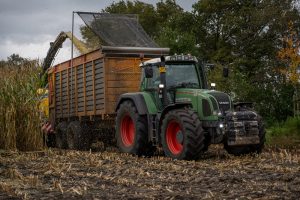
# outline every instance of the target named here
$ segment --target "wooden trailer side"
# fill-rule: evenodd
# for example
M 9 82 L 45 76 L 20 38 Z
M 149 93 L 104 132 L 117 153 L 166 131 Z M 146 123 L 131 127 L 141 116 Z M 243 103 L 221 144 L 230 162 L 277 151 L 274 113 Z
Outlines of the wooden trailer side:
M 105 109 L 107 114 L 114 114 L 116 105 L 118 99 L 121 94 L 131 92 L 135 92 L 139 91 L 141 72 L 141 70 L 139 66 L 140 62 L 140 58 L 134 57 L 104 57 L 105 66 L 106 88 L 105 94 L 106 92 L 105 98 L 106 96 L 105 103 Z
M 85 54 L 73 59 L 73 68 L 70 60 L 55 66 L 49 70 L 49 82 L 51 90 L 49 95 L 50 118 L 53 126 L 55 126 L 55 121 L 64 120 L 75 117 L 87 117 L 100 116 L 102 119 L 107 116 L 114 116 L 116 104 L 120 95 L 124 93 L 139 91 L 140 84 L 141 70 L 139 66 L 140 62 L 140 57 L 138 53 L 130 54 L 125 54 L 121 52 L 115 53 L 103 53 L 99 50 L 96 50 L 90 53 Z M 157 55 L 146 55 L 145 61 L 153 57 Z
M 105 96 L 103 55 L 102 55 L 99 50 L 83 55 L 73 59 L 73 68 L 71 68 L 71 61 L 64 62 L 53 67 L 49 72 L 49 86 L 52 88 L 49 94 L 50 104 L 49 106 L 51 114 L 51 121 L 59 119 L 92 115 L 100 115 L 105 113 L 105 107 L 104 103 Z
M 78 57 L 73 59 L 73 68 L 71 68 L 71 60 L 57 65 L 49 71 L 49 82 L 53 89 L 50 92 L 50 110 L 52 118 L 58 120 L 73 117 L 95 116 L 99 116 L 103 117 L 104 114 L 114 114 L 117 101 L 121 94 L 129 92 L 135 92 L 139 91 L 141 71 L 139 66 L 140 62 L 140 58 L 136 57 L 117 56 L 107 57 L 98 50 Z

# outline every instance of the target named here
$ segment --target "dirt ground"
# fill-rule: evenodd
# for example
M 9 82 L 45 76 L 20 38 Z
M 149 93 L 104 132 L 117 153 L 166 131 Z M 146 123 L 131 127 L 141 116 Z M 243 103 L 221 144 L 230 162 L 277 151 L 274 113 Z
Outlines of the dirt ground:
M 150 158 L 140 158 L 112 151 L 96 152 L 86 152 L 51 149 L 41 152 L 16 153 L 12 152 L 0 152 L 0 199 L 299 199 L 300 195 L 300 149 L 287 150 L 283 149 L 266 148 L 261 155 L 235 157 L 227 154 L 220 146 L 214 146 L 197 161 L 182 161 L 174 160 L 161 156 L 157 156 Z

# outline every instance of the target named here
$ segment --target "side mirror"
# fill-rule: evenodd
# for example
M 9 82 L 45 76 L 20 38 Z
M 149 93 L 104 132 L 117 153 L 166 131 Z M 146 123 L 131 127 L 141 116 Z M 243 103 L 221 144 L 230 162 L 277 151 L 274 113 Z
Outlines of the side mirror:
M 229 68 L 227 67 L 223 67 L 223 77 L 227 78 L 229 75 Z
M 148 78 L 153 78 L 153 70 L 152 66 L 147 66 L 144 68 L 145 72 L 145 77 Z

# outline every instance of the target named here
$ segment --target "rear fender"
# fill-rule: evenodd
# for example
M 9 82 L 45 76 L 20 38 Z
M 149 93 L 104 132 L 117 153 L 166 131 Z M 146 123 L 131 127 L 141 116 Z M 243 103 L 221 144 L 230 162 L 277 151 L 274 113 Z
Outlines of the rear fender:
M 148 111 L 146 103 L 144 97 L 141 93 L 127 93 L 120 95 L 120 97 L 119 97 L 115 111 L 117 112 L 117 111 L 122 103 L 127 100 L 129 100 L 133 102 L 138 111 L 139 115 L 144 115 L 148 114 Z

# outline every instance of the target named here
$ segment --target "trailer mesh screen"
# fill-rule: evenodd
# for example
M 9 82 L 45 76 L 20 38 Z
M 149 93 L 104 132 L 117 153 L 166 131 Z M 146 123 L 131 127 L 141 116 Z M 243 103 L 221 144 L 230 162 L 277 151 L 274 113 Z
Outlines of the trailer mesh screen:
M 149 36 L 144 30 L 140 24 L 139 24 L 137 15 L 132 15 L 101 13 L 77 12 L 77 13 L 88 27 L 99 37 L 103 45 L 125 47 L 123 46 L 130 47 L 159 47 Z

